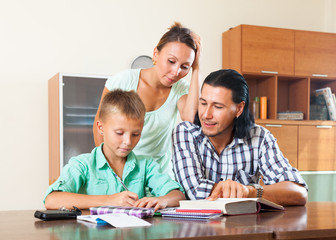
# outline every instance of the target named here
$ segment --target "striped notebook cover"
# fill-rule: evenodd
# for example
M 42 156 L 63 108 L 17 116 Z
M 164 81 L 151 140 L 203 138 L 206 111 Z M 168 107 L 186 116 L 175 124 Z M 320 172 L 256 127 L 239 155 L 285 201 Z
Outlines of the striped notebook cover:
M 154 209 L 152 208 L 142 208 L 132 207 L 112 206 L 102 206 L 100 207 L 91 207 L 90 210 L 90 214 L 92 215 L 96 215 L 114 213 L 124 213 L 131 216 L 135 216 L 141 218 L 146 217 L 150 217 L 154 215 Z

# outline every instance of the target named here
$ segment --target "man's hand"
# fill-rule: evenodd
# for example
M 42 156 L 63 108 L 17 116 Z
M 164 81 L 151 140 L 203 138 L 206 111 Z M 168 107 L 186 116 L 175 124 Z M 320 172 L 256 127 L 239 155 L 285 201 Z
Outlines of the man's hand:
M 219 183 L 215 184 L 210 195 L 207 199 L 208 200 L 215 200 L 218 198 L 243 198 L 252 197 L 251 195 L 255 189 L 251 186 L 246 186 L 239 183 L 230 179 L 229 179 L 225 181 L 220 181 Z

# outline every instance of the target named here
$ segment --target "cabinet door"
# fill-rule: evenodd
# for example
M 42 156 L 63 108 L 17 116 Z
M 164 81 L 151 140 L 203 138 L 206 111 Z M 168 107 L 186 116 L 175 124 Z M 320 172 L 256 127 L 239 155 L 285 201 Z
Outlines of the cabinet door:
M 246 73 L 247 72 L 276 72 L 279 74 L 283 74 L 294 75 L 294 30 L 265 27 L 243 25 L 242 30 L 242 72 Z
M 259 125 L 263 126 L 270 131 L 277 140 L 280 149 L 284 156 L 288 159 L 290 163 L 293 167 L 297 168 L 297 144 L 298 126 L 292 125 L 269 124 L 268 124 L 261 124 Z
M 95 114 L 96 114 L 100 99 L 107 77 L 99 76 L 71 75 L 67 75 L 60 73 L 50 79 L 48 84 L 49 116 L 49 184 L 52 184 L 59 176 L 64 165 L 67 164 L 70 158 L 79 154 L 91 152 L 94 147 L 94 143 L 92 130 Z
M 295 75 L 299 75 L 318 76 L 320 75 L 328 77 L 336 77 L 336 34 L 330 33 L 315 32 L 303 31 L 295 31 Z
M 335 127 L 329 126 L 299 126 L 299 131 L 298 166 L 299 170 L 308 171 L 325 171 L 336 170 L 335 151 Z

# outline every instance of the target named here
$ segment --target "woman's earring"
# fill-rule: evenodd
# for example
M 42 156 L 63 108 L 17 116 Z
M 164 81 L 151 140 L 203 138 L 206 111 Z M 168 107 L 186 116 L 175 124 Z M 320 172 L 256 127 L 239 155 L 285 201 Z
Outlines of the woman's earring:
M 156 61 L 153 59 L 152 58 L 153 65 L 156 65 Z

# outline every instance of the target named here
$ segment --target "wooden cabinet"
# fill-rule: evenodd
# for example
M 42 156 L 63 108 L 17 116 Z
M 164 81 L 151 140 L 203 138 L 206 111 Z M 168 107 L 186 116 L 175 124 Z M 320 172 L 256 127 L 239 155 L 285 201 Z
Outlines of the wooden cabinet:
M 277 140 L 279 147 L 283 154 L 289 161 L 292 166 L 296 168 L 298 167 L 297 161 L 298 157 L 298 149 L 297 145 L 298 141 L 298 126 L 296 125 L 287 125 L 276 123 L 267 123 L 261 124 L 263 123 L 259 124 L 264 127 L 270 131 Z
M 240 26 L 233 28 L 228 31 L 223 33 L 223 45 L 222 49 L 223 53 L 223 67 L 234 69 L 240 72 L 247 73 L 275 73 L 289 75 L 294 75 L 294 30 L 275 28 L 246 25 L 240 25 Z
M 298 166 L 300 170 L 307 171 L 325 171 L 336 170 L 335 151 L 335 127 L 332 125 L 315 125 L 313 126 L 299 126 L 298 151 L 298 158 L 299 162 Z
M 243 74 L 250 88 L 250 98 L 265 96 L 267 97 L 267 119 L 277 119 L 277 112 L 294 111 L 302 112 L 304 116 L 303 120 L 310 120 L 310 97 L 314 90 L 319 88 L 330 87 L 333 92 L 336 92 L 336 34 L 294 30 L 246 25 L 240 25 L 223 33 L 223 62 L 222 67 L 235 69 Z
M 295 75 L 303 76 L 324 77 L 336 77 L 336 34 L 334 33 L 313 32 L 309 31 L 303 31 L 295 30 Z
M 330 87 L 332 92 L 336 93 L 336 33 L 329 33 L 295 30 L 246 25 L 240 25 L 222 33 L 222 68 L 230 68 L 239 71 L 247 81 L 250 93 L 250 100 L 263 96 L 267 97 L 267 120 L 256 119 L 256 123 L 266 127 L 277 139 L 278 144 L 285 157 L 289 160 L 292 166 L 296 167 L 301 171 L 336 171 L 336 122 L 328 121 L 313 121 L 310 117 L 310 97 L 316 89 Z M 277 120 L 277 112 L 298 111 L 304 113 L 303 121 Z M 249 108 L 252 110 L 252 103 Z
M 336 33 L 317 32 L 268 27 L 247 25 L 240 25 L 230 29 L 222 34 L 222 58 L 223 68 L 229 68 L 234 69 L 242 73 L 272 73 L 281 75 L 315 77 L 323 77 L 336 78 Z
M 100 97 L 104 87 L 107 77 L 101 76 L 75 75 L 58 73 L 48 81 L 48 92 L 49 134 L 49 184 L 53 183 L 59 176 L 62 168 L 68 162 L 71 157 L 84 153 L 89 152 L 94 148 L 94 143 L 92 130 L 94 118 L 99 105 Z
M 336 171 L 336 148 L 335 144 L 336 134 L 336 122 L 328 121 L 296 121 L 274 120 L 256 120 L 256 123 L 266 128 L 274 135 L 283 154 L 289 161 L 291 165 L 297 168 L 301 171 Z

